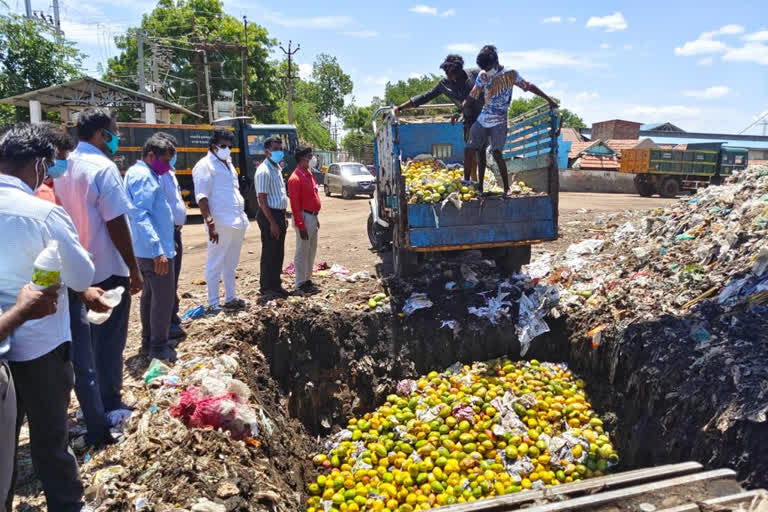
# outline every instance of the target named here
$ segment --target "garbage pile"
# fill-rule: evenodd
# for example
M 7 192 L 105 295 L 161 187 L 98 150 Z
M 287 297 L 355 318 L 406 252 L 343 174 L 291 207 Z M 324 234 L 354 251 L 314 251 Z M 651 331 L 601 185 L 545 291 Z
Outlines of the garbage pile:
M 573 332 L 571 362 L 581 373 L 592 372 L 612 384 L 603 403 L 614 403 L 628 435 L 624 441 L 627 446 L 643 446 L 645 451 L 623 452 L 633 463 L 648 464 L 694 457 L 708 464 L 735 467 L 751 485 L 766 485 L 768 468 L 763 443 L 768 430 L 768 317 L 768 167 L 762 166 L 741 171 L 721 186 L 710 187 L 671 206 L 605 230 L 606 219 L 598 219 L 593 238 L 574 244 L 560 254 L 538 254 L 527 270 L 540 281 L 559 288 L 561 309 L 567 313 L 569 331 Z
M 308 487 L 307 512 L 381 510 L 409 512 L 556 485 L 602 475 L 620 459 L 584 391 L 585 385 L 563 364 L 497 361 L 466 366 L 457 363 L 442 373 L 432 372 L 417 380 L 404 380 L 397 385 L 397 394 L 389 395 L 384 405 L 360 418 L 351 418 L 346 428 L 335 434 L 326 442 L 325 450 L 312 458 L 322 473 Z

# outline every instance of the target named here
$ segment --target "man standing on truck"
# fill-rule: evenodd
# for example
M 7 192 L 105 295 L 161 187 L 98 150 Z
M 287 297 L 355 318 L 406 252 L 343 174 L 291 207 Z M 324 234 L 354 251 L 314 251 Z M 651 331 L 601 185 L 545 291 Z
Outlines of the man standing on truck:
M 546 100 L 553 109 L 557 107 L 556 102 L 533 84 L 526 81 L 514 70 L 506 70 L 499 64 L 496 46 L 488 45 L 482 48 L 476 59 L 477 64 L 481 69 L 470 95 L 474 99 L 480 99 L 484 94 L 485 100 L 480 114 L 470 130 L 467 148 L 476 152 L 485 153 L 484 146 L 490 141 L 491 152 L 502 177 L 505 197 L 509 191 L 509 180 L 507 167 L 502 155 L 507 135 L 507 115 L 511 101 L 513 86 L 518 86 L 524 91 L 529 91 Z M 482 194 L 485 169 L 482 165 L 478 173 L 479 190 Z
M 265 294 L 273 294 L 284 297 L 290 294 L 282 286 L 281 279 L 282 267 L 284 259 L 284 246 L 288 223 L 286 212 L 288 202 L 285 183 L 279 163 L 285 159 L 281 139 L 277 137 L 269 137 L 264 143 L 266 158 L 257 169 L 254 178 L 259 207 L 257 221 L 261 232 L 262 248 L 260 264 L 260 293 Z
M 321 208 L 320 200 L 317 189 L 317 184 L 310 170 L 309 164 L 312 153 L 312 148 L 297 148 L 296 155 L 297 166 L 288 181 L 288 188 L 293 219 L 296 232 L 296 244 L 294 260 L 296 291 L 309 293 L 313 291 L 315 287 L 311 279 L 317 247 L 319 224 L 318 214 Z
M 470 93 L 475 85 L 479 70 L 475 69 L 465 70 L 463 57 L 451 54 L 446 57 L 440 68 L 445 72 L 445 78 L 441 79 L 431 90 L 415 97 L 395 108 L 395 114 L 407 109 L 423 105 L 443 94 L 447 97 L 461 109 L 463 116 L 463 123 L 464 143 L 468 143 L 470 129 L 480 114 L 483 104 L 483 96 L 482 91 L 477 99 L 470 98 Z M 485 169 L 486 163 L 485 151 L 478 152 L 465 146 L 464 156 L 465 176 L 466 180 L 477 178 L 476 169 L 478 162 L 481 169 Z M 456 121 L 458 114 L 452 117 L 452 124 Z
M 125 408 L 121 400 L 123 377 L 123 353 L 126 345 L 131 302 L 130 297 L 143 289 L 143 279 L 134 254 L 127 214 L 132 208 L 118 168 L 109 157 L 117 152 L 119 144 L 119 132 L 115 116 L 103 108 L 89 108 L 79 114 L 77 125 L 78 146 L 70 156 L 70 167 L 55 183 L 56 197 L 70 216 L 77 229 L 80 241 L 92 257 L 95 268 L 93 286 L 107 291 L 121 286 L 131 292 L 124 295 L 119 305 L 114 308 L 108 320 L 99 325 L 91 324 L 85 326 L 90 333 L 103 407 L 107 413 Z
M 236 297 L 236 280 L 235 271 L 239 262 L 241 249 L 249 222 L 244 209 L 244 200 L 240 192 L 238 176 L 230 157 L 235 138 L 233 132 L 228 130 L 216 130 L 210 138 L 208 154 L 195 165 L 192 172 L 194 184 L 195 197 L 206 225 L 209 238 L 207 248 L 206 275 L 209 311 L 215 312 L 220 309 L 219 280 L 224 280 L 225 300 L 224 309 L 233 310 L 245 308 L 245 301 Z

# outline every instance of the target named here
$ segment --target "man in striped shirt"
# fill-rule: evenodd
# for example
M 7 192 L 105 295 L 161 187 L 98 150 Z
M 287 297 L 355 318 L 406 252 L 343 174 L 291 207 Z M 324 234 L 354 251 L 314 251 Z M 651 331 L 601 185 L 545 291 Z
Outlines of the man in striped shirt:
M 254 180 L 259 206 L 257 220 L 261 233 L 262 249 L 260 265 L 260 293 L 265 294 L 272 294 L 285 297 L 290 294 L 282 287 L 281 275 L 284 258 L 284 246 L 288 222 L 286 212 L 288 204 L 285 184 L 279 164 L 284 158 L 281 139 L 274 137 L 269 137 L 264 143 L 266 158 L 256 171 Z

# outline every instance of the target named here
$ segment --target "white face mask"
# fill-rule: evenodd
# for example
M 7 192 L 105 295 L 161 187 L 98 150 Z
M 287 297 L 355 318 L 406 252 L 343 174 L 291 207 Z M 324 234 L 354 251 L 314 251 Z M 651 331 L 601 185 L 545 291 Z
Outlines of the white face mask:
M 230 156 L 231 152 L 230 148 L 222 148 L 218 147 L 220 148 L 216 148 L 216 156 L 222 160 L 228 160 Z

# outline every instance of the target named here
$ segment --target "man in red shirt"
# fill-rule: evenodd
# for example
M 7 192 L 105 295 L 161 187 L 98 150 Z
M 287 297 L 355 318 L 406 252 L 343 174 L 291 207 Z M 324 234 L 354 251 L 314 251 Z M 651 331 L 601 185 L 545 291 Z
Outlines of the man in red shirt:
M 296 290 L 303 292 L 311 292 L 314 288 L 311 278 L 317 247 L 319 223 L 318 216 L 321 207 L 320 200 L 317 190 L 317 184 L 309 168 L 309 162 L 312 157 L 312 149 L 299 147 L 295 154 L 297 162 L 296 168 L 288 180 L 287 185 L 296 233 L 296 247 L 294 259 Z

